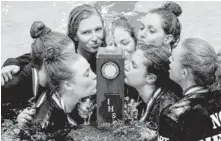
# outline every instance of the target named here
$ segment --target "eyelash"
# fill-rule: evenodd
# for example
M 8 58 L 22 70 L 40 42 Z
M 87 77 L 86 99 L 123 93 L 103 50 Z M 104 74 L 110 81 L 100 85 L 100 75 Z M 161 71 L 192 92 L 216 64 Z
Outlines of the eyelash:
M 89 34 L 91 32 L 87 31 L 85 32 L 82 33 L 84 34 Z
M 137 66 L 133 63 L 132 64 L 133 68 L 135 68 L 136 70 Z
M 149 30 L 151 34 L 152 32 L 152 34 L 155 33 L 155 31 Z
M 143 30 L 145 28 L 142 26 L 141 25 L 140 30 Z
M 101 31 L 102 29 L 103 28 L 99 28 L 94 31 Z
M 120 43 L 125 46 L 129 44 L 129 42 L 125 42 L 127 43 Z

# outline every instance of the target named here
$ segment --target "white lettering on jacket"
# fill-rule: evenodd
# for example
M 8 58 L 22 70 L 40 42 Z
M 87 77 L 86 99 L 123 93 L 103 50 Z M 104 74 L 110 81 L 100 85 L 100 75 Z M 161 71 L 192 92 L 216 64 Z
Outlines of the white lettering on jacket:
M 210 117 L 212 120 L 213 125 L 213 129 L 217 129 L 215 128 L 221 127 L 221 110 L 220 112 L 210 115 Z
M 158 141 L 169 141 L 169 138 L 164 137 L 162 136 L 158 136 Z

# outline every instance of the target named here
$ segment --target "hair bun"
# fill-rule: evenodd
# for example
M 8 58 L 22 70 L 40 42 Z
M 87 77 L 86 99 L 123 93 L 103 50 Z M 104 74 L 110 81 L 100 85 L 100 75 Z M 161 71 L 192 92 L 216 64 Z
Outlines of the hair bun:
M 51 32 L 51 29 L 47 27 L 46 27 L 44 23 L 40 21 L 35 21 L 32 25 L 30 30 L 30 34 L 33 39 L 37 38 L 50 32 Z
M 49 47 L 45 52 L 45 59 L 47 62 L 51 62 L 56 60 L 58 57 L 59 55 L 60 57 L 60 49 L 59 48 Z
M 177 16 L 177 17 L 181 15 L 182 13 L 182 9 L 181 8 L 177 3 L 173 2 L 169 2 L 165 3 L 162 7 L 164 9 L 168 11 L 172 11 L 170 12 L 175 13 L 173 14 Z

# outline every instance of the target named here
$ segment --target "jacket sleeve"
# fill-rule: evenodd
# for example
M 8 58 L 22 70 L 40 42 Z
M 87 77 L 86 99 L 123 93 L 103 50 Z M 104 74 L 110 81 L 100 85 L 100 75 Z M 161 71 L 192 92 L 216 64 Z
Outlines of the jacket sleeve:
M 175 117 L 171 117 L 167 112 L 165 112 L 166 110 L 164 109 L 161 114 L 160 117 L 160 126 L 158 132 L 158 141 L 164 140 L 167 141 L 182 141 L 182 139 L 185 135 L 184 134 L 183 129 L 179 122 L 178 121 Z
M 8 66 L 11 65 L 16 65 L 20 67 L 22 70 L 25 66 L 26 65 L 30 63 L 32 59 L 31 58 L 31 54 L 29 53 L 26 54 L 22 55 L 16 58 L 8 58 L 4 63 L 2 67 Z
M 10 88 L 14 86 L 19 85 L 19 83 L 23 82 L 24 81 L 28 78 L 31 77 L 32 73 L 32 68 L 34 67 L 32 63 L 28 63 L 30 64 L 25 65 L 23 69 L 18 73 L 14 75 L 12 79 L 3 86 L 1 87 L 6 88 Z
M 13 104 L 18 103 L 24 101 L 22 102 L 27 102 L 27 100 L 33 96 L 32 89 L 32 70 L 31 72 L 32 64 L 30 63 L 24 67 L 24 69 L 14 76 L 13 77 L 9 82 L 5 83 L 5 85 L 3 86 L 1 86 L 1 97 L 2 103 L 8 103 L 6 102 L 15 103 Z

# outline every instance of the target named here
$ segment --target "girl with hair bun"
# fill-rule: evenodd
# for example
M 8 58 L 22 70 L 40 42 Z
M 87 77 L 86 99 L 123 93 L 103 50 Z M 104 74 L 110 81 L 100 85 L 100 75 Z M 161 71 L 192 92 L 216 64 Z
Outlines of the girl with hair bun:
M 162 46 L 168 50 L 172 51 L 172 48 L 176 47 L 177 43 L 179 42 L 181 30 L 181 24 L 179 21 L 178 17 L 181 15 L 182 11 L 181 7 L 176 3 L 174 2 L 166 2 L 162 7 L 153 9 L 148 12 L 142 19 L 140 28 L 138 32 L 138 43 L 149 44 L 151 44 L 157 46 Z
M 195 38 L 188 38 L 183 40 L 178 47 L 174 49 L 170 58 L 170 78 L 180 85 L 183 90 L 183 95 L 181 99 L 174 104 L 169 106 L 163 110 L 160 116 L 159 136 L 158 140 L 185 141 L 200 141 L 219 140 L 221 128 L 220 123 L 221 107 L 221 103 L 220 101 L 221 97 L 220 84 L 216 87 L 220 87 L 216 91 L 212 91 L 210 88 L 211 85 L 216 82 L 220 82 L 221 71 L 221 67 L 220 54 L 217 55 L 213 47 L 205 41 L 201 39 Z
M 33 104 L 31 108 L 29 107 L 20 113 L 17 118 L 18 124 L 22 127 L 31 121 L 36 122 L 40 124 L 41 128 L 48 129 L 53 131 L 58 128 L 62 128 L 67 125 L 74 126 L 78 124 L 71 118 L 70 114 L 79 100 L 84 97 L 92 95 L 96 93 L 96 75 L 92 71 L 89 64 L 86 59 L 79 55 L 74 52 L 75 48 L 73 43 L 71 39 L 64 35 L 56 32 L 52 32 L 41 22 L 34 22 L 31 29 L 31 36 L 36 39 L 32 45 L 32 52 L 31 54 L 33 59 L 34 69 L 33 73 L 38 75 L 33 75 L 33 89 L 35 93 L 31 101 Z M 41 85 L 47 86 L 47 88 L 44 92 L 40 93 L 38 91 L 38 83 Z
M 17 75 L 13 76 L 13 79 L 9 82 L 2 86 L 2 99 L 3 103 L 8 102 L 12 103 L 10 104 L 15 104 L 15 107 L 22 102 L 26 103 L 28 99 L 29 99 L 35 95 L 36 93 L 34 95 L 32 89 L 35 84 L 37 85 L 39 93 L 40 93 L 46 89 L 47 85 L 47 81 L 43 65 L 42 65 L 45 58 L 45 54 L 44 53 L 48 46 L 53 47 L 59 46 L 62 48 L 67 49 L 70 51 L 74 51 L 74 46 L 72 40 L 63 34 L 51 31 L 51 29 L 45 26 L 45 24 L 40 21 L 35 21 L 32 25 L 30 30 L 30 34 L 34 41 L 31 46 L 31 53 L 26 56 L 25 58 L 29 60 L 29 64 L 25 66 L 24 67 Z M 20 61 L 17 63 L 24 64 L 22 63 L 24 62 Z M 37 79 L 35 83 L 33 79 Z M 34 76 L 32 79 L 32 75 Z

